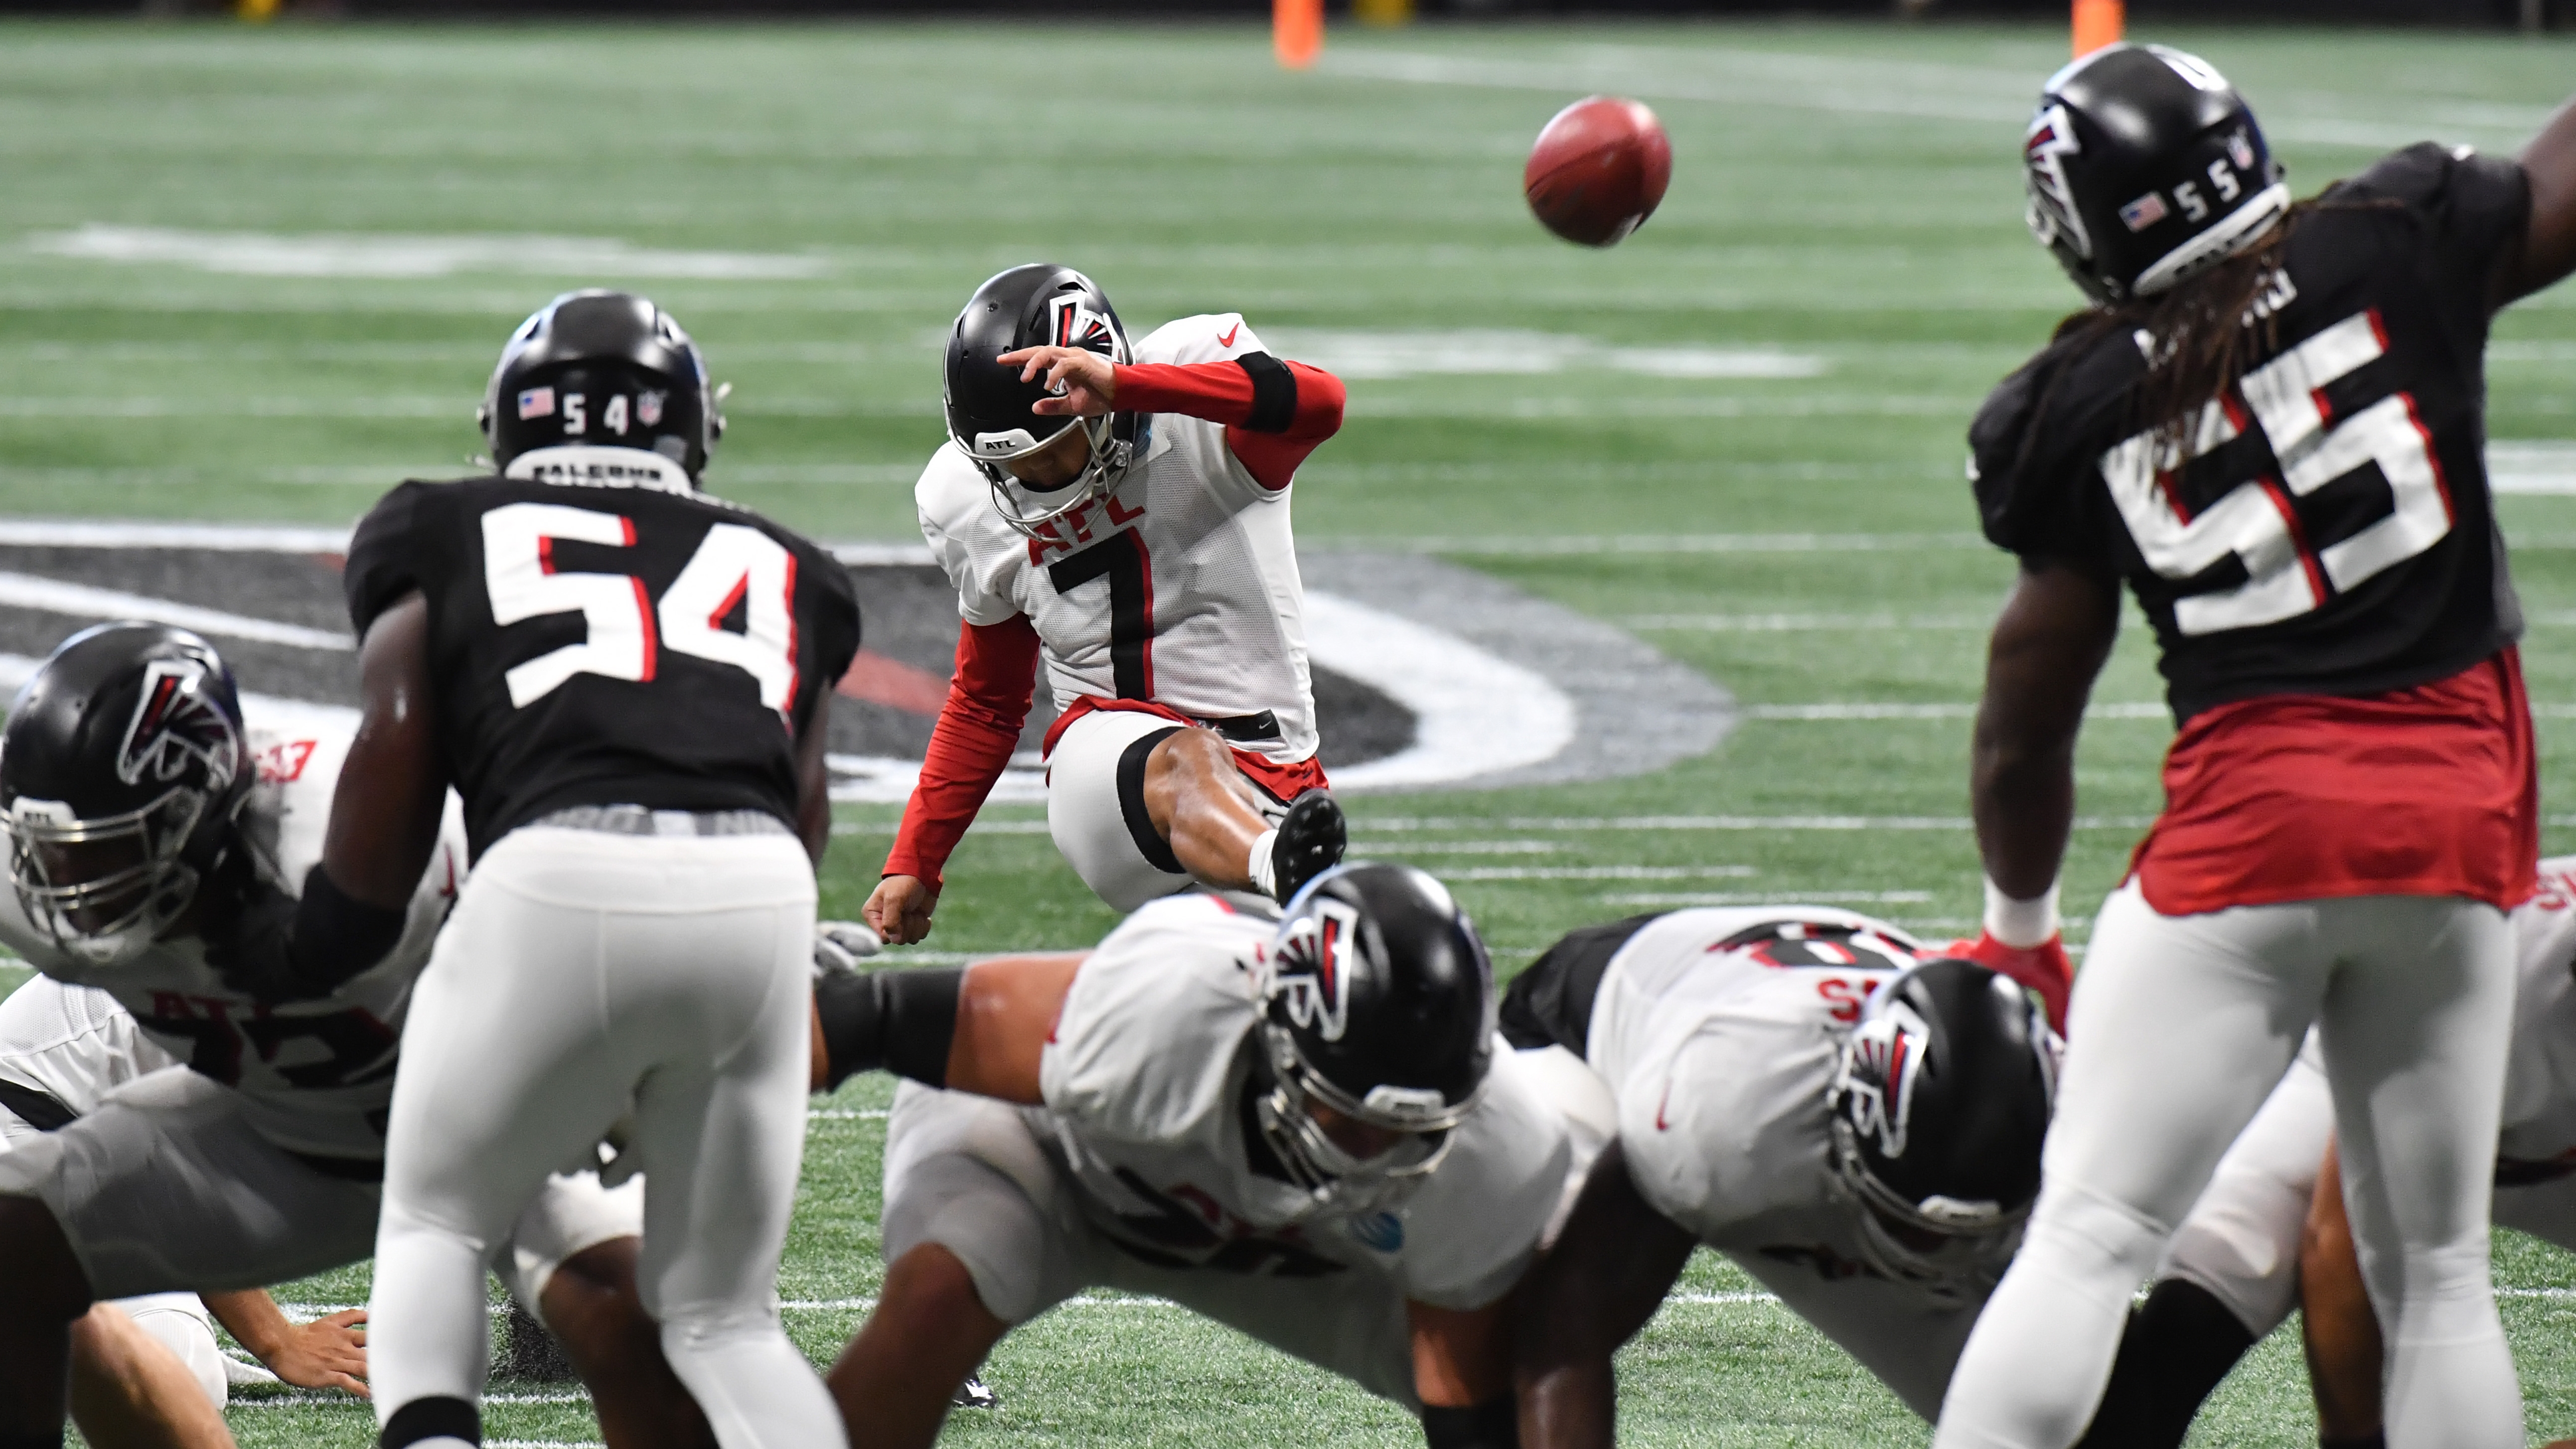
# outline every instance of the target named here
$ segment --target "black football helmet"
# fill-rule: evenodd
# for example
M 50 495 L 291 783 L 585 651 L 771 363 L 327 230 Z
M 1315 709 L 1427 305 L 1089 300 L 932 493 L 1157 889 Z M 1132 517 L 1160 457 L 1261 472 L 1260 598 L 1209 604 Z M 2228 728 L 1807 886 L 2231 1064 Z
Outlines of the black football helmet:
M 491 376 L 478 416 L 496 469 L 537 448 L 573 445 L 635 449 L 656 453 L 698 480 L 724 430 L 719 391 L 711 388 L 702 355 L 683 328 L 648 300 L 629 293 L 591 289 L 560 295 L 524 322 L 511 336 Z
M 999 273 L 977 288 L 955 322 L 945 355 L 943 400 L 947 429 L 956 447 L 984 473 L 999 513 L 1016 529 L 1027 534 L 1112 492 L 1147 446 L 1149 418 L 1128 411 L 1090 419 L 1036 414 L 1033 407 L 1050 392 L 1044 381 L 1021 382 L 1019 367 L 998 364 L 998 357 L 1028 347 L 1055 345 L 1092 349 L 1123 365 L 1131 360 L 1126 333 L 1104 292 L 1081 272 L 1050 264 L 1028 264 Z M 1091 458 L 1077 478 L 1060 487 L 1040 490 L 1017 481 L 1005 464 L 1042 449 L 1077 422 L 1089 436 Z
M 1862 1248 L 1882 1273 L 1942 1293 L 1964 1294 L 1992 1282 L 2008 1260 L 2040 1183 L 2040 1148 L 2053 1108 L 2060 1045 L 2039 1007 L 2011 980 L 1964 959 L 1935 959 L 1915 966 L 1874 991 L 1845 1043 L 1827 1097 L 1836 1181 L 1861 1208 Z
M 1451 1133 L 1480 1099 L 1491 1063 L 1497 1012 L 1489 957 L 1470 921 L 1439 882 L 1414 867 L 1364 862 L 1323 872 L 1290 900 L 1259 980 L 1260 1060 L 1270 1087 L 1254 1104 L 1264 1139 L 1293 1178 L 1321 1203 L 1360 1212 L 1399 1199 L 1445 1156 Z M 1316 1103 L 1345 1117 L 1402 1136 L 1396 1146 L 1372 1159 L 1356 1159 L 1328 1137 L 1309 1112 Z
M 2028 226 L 2083 291 L 2099 306 L 2155 294 L 2259 241 L 2290 209 L 2284 166 L 2273 157 L 2251 110 L 2228 82 L 2202 59 L 2167 47 L 2121 43 L 2076 60 L 2047 81 L 2023 144 Z
M 179 917 L 236 841 L 232 826 L 256 778 L 234 679 L 218 652 L 192 632 L 153 623 L 119 622 L 84 629 L 59 645 L 17 694 L 0 737 L 0 823 L 8 835 L 10 880 L 30 924 L 64 952 L 93 967 L 113 967 L 131 959 Z

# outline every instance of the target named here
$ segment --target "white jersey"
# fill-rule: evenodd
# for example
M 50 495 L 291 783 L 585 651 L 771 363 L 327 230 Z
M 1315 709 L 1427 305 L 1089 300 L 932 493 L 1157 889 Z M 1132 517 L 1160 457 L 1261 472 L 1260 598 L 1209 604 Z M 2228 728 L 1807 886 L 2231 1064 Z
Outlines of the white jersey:
M 134 960 L 103 970 L 58 949 L 28 921 L 13 891 L 0 890 L 0 939 L 47 976 L 69 984 L 96 986 L 125 1008 L 152 1044 L 242 1095 L 245 1119 L 260 1136 L 290 1151 L 344 1159 L 381 1158 L 399 1035 L 410 995 L 466 869 L 460 813 L 452 794 L 440 840 L 413 900 L 405 932 L 384 960 L 324 1000 L 265 1007 L 226 986 L 204 958 L 202 941 L 183 936 L 156 943 Z M 276 729 L 252 725 L 247 736 L 258 763 L 258 778 L 241 818 L 248 835 L 289 894 L 299 893 L 308 870 L 319 861 L 333 793 L 352 736 L 343 729 Z
M 1825 1099 L 1845 1037 L 1872 991 L 1912 963 L 1920 945 L 1894 926 L 1843 910 L 1795 906 L 1678 910 L 1650 922 L 1611 956 L 1596 996 L 1585 1056 L 1613 1089 L 1627 1168 L 1641 1196 L 1658 1211 L 1723 1253 L 1858 1360 L 1920 1415 L 1932 1418 L 1986 1292 L 1948 1293 L 1881 1275 L 1862 1246 L 1861 1207 L 1837 1185 Z
M 1402 1203 L 1384 1211 L 1316 1210 L 1304 1189 L 1253 1165 L 1258 1139 L 1251 1106 L 1256 1039 L 1255 974 L 1276 928 L 1208 896 L 1181 896 L 1146 905 L 1103 941 L 1076 975 L 1041 1061 L 1042 1108 L 1025 1109 L 1032 1130 L 1073 1186 L 1088 1221 L 1122 1249 L 1147 1262 L 1268 1276 L 1311 1277 L 1356 1269 L 1392 1280 L 1404 1298 L 1454 1310 L 1482 1307 L 1508 1291 L 1534 1256 L 1573 1164 L 1566 1127 L 1499 1039 L 1486 1093 L 1455 1131 L 1449 1152 Z
M 1278 724 L 1275 738 L 1230 737 L 1236 745 L 1288 765 L 1311 758 L 1318 743 L 1302 614 L 1303 596 L 1290 527 L 1288 490 L 1262 487 L 1228 448 L 1222 424 L 1177 414 L 1156 414 L 1141 458 L 1111 495 L 1026 537 L 1003 520 L 981 470 L 950 442 L 933 454 L 915 489 L 923 535 L 959 594 L 961 616 L 972 625 L 995 625 L 1025 614 L 1040 638 L 1049 688 L 1060 706 L 1080 698 L 1151 700 L 1203 721 L 1270 714 Z M 1187 317 L 1160 327 L 1133 348 L 1137 363 L 1210 363 L 1266 350 L 1238 314 Z
M 2498 1153 L 2506 1163 L 2552 1164 L 2576 1174 L 2576 855 L 2543 860 L 2537 896 L 2510 913 L 2517 944 L 2519 976 Z
M 132 1016 L 105 992 L 36 976 L 0 1002 L 0 1081 L 43 1093 L 74 1115 L 87 1115 L 107 1090 L 150 1072 L 178 1064 L 179 1058 L 140 1033 Z

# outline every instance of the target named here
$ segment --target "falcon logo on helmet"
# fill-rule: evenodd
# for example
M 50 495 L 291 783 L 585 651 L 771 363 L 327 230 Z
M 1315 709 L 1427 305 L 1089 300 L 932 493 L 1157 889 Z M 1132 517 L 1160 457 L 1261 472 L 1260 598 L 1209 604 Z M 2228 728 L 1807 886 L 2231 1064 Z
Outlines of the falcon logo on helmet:
M 1298 1028 L 1312 1028 L 1324 1041 L 1340 1041 L 1347 1029 L 1350 979 L 1346 961 L 1358 924 L 1358 913 L 1347 901 L 1319 900 L 1312 912 L 1295 919 L 1278 947 L 1277 986 L 1291 1020 Z
M 209 667 L 203 660 L 185 657 L 149 661 L 141 692 L 114 763 L 118 778 L 129 784 L 165 783 L 182 777 L 192 759 L 204 765 L 207 789 L 218 795 L 229 788 L 243 752 L 241 738 L 221 708 L 208 698 Z
M 2044 107 L 2033 120 L 2025 137 L 2025 176 L 2029 205 L 2027 219 L 2030 229 L 2043 244 L 2054 247 L 2062 243 L 2078 257 L 2090 258 L 2094 249 L 2082 221 L 2066 171 L 2065 159 L 2083 150 L 2063 104 Z
M 1054 324 L 1052 329 L 1055 345 L 1081 348 L 1124 360 L 1124 341 L 1107 316 L 1089 306 L 1080 294 L 1067 294 L 1053 299 Z
M 1910 1007 L 1900 1002 L 1856 1028 L 1842 1060 L 1835 1088 L 1853 1132 L 1876 1140 L 1880 1154 L 1891 1159 L 1905 1155 L 1913 1091 L 1931 1036 L 1930 1028 Z

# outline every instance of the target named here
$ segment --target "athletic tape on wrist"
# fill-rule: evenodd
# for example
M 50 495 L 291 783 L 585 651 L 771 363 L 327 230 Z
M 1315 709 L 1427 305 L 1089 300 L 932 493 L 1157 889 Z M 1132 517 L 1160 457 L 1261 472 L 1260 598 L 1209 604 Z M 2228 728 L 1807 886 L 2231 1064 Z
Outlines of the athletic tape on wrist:
M 2021 950 L 2041 946 L 2059 934 L 2059 885 L 2053 882 L 2042 896 L 2024 901 L 2007 895 L 1989 878 L 1984 883 L 1985 899 L 1983 922 L 1985 932 L 2003 945 Z

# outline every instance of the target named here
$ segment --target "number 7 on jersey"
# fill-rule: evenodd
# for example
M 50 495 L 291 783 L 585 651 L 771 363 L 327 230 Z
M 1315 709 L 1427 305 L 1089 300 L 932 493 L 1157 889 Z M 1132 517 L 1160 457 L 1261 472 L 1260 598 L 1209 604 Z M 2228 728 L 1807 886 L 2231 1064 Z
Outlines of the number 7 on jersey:
M 762 704 L 786 717 L 796 694 L 795 559 L 786 548 L 754 527 L 716 523 L 656 605 L 641 578 L 629 574 L 558 572 L 552 554 L 557 539 L 628 548 L 636 544 L 633 521 L 622 515 L 557 504 L 517 503 L 490 510 L 481 519 L 487 589 L 495 623 L 503 626 L 553 614 L 577 612 L 584 616 L 587 638 L 521 662 L 504 674 L 514 708 L 524 708 L 582 672 L 635 683 L 654 680 L 660 653 L 667 650 L 742 669 L 757 683 Z M 745 625 L 739 634 L 721 624 L 739 605 Z

